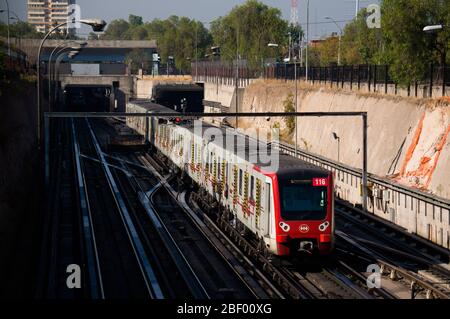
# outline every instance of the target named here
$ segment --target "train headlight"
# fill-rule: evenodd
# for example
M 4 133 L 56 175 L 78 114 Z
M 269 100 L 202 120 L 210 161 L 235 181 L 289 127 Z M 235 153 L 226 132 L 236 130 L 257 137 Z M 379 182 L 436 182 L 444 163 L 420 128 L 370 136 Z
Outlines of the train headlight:
M 325 222 L 319 225 L 319 229 L 322 233 L 323 232 L 329 227 L 330 223 L 327 221 L 325 221 Z
M 289 232 L 290 230 L 290 226 L 284 222 L 280 222 L 279 225 L 281 229 L 285 232 Z

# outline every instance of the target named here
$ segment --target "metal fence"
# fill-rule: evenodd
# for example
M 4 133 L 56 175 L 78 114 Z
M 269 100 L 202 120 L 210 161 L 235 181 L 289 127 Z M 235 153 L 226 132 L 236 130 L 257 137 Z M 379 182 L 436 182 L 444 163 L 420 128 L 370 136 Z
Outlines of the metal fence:
M 366 86 L 369 91 L 382 91 L 384 88 L 384 93 L 388 93 L 388 86 L 394 85 L 394 93 L 397 94 L 397 85 L 391 77 L 390 72 L 389 65 L 352 65 L 348 66 L 308 67 L 308 78 L 313 84 L 316 82 L 325 83 L 329 83 L 331 87 L 343 87 L 347 84 L 351 89 L 356 88 L 360 89 L 362 85 Z M 430 98 L 433 95 L 434 89 L 439 86 L 442 90 L 442 95 L 446 96 L 446 86 L 450 85 L 450 66 L 439 66 L 431 65 L 426 75 L 423 79 L 414 82 L 407 87 L 408 96 L 418 96 L 419 86 L 427 86 Z M 298 64 L 276 64 L 265 68 L 264 73 L 265 77 L 284 80 L 294 80 L 297 70 L 297 78 L 302 79 L 306 79 L 306 67 L 303 67 Z
M 296 76 L 301 80 L 306 80 L 306 67 L 299 64 L 287 63 L 278 63 L 264 66 L 259 70 L 254 70 L 248 67 L 244 61 L 240 62 L 237 67 L 235 63 L 227 63 L 220 61 L 202 62 L 192 63 L 191 73 L 194 78 L 199 81 L 225 83 L 233 82 L 236 77 L 242 81 L 242 78 L 250 84 L 250 79 L 260 78 L 284 80 L 294 80 Z M 356 65 L 342 66 L 333 65 L 325 67 L 308 67 L 308 80 L 313 83 L 324 83 L 328 84 L 332 87 L 348 87 L 351 89 L 361 89 L 362 85 L 370 91 L 375 91 L 388 93 L 388 87 L 393 87 L 394 93 L 397 94 L 397 85 L 391 77 L 389 65 Z M 411 84 L 406 88 L 408 96 L 418 96 L 419 87 L 423 88 L 425 85 L 428 92 L 428 96 L 431 97 L 436 88 L 442 88 L 442 96 L 446 95 L 446 86 L 450 86 L 450 66 L 441 66 L 431 65 L 425 77 Z
M 261 77 L 261 72 L 252 70 L 247 64 L 245 60 L 242 60 L 238 62 L 208 61 L 194 62 L 191 66 L 191 74 L 195 80 L 200 81 L 224 84 L 235 85 L 235 81 L 238 80 L 239 85 L 246 85 L 250 83 L 250 80 Z

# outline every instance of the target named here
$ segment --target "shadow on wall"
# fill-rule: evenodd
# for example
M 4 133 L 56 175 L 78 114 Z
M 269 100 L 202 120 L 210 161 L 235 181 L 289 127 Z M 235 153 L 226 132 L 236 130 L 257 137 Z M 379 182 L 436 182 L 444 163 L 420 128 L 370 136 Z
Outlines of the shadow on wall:
M 36 149 L 36 96 L 35 83 L 17 79 L 10 82 L 1 83 L 0 108 L 0 284 L 0 298 L 4 295 L 11 297 L 18 297 L 29 296 L 31 286 L 29 280 L 33 270 L 33 259 L 37 250 L 35 246 L 40 243 L 36 238 L 39 213 L 38 204 L 39 192 L 38 175 L 39 171 L 38 156 Z

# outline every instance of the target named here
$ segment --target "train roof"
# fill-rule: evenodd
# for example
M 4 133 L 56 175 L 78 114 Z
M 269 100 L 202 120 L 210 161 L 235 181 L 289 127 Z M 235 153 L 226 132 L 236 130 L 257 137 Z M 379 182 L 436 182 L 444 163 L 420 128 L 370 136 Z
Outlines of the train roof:
M 176 114 L 179 113 L 172 109 L 168 108 L 164 106 L 150 101 L 151 100 L 145 99 L 133 99 L 128 102 L 128 104 L 142 108 L 150 113 L 172 113 Z
M 223 138 L 222 140 L 215 139 L 210 142 L 214 144 L 226 149 L 228 151 L 239 156 L 243 159 L 248 161 L 253 156 L 257 158 L 255 165 L 264 168 L 268 164 L 264 162 L 260 162 L 261 158 L 257 155 L 259 149 L 270 154 L 273 152 L 279 152 L 279 169 L 276 171 L 278 176 L 284 175 L 288 176 L 294 174 L 299 177 L 297 173 L 299 170 L 303 171 L 303 175 L 320 177 L 328 175 L 329 171 L 305 161 L 282 152 L 277 149 L 271 148 L 267 142 L 253 138 L 229 128 L 215 126 L 211 124 L 203 122 L 202 129 L 202 137 L 207 129 L 214 128 L 212 129 L 220 131 Z M 183 126 L 193 133 L 198 135 L 199 132 L 195 130 L 192 123 L 185 123 L 180 125 Z M 234 139 L 234 143 L 230 145 L 225 141 Z M 177 126 L 181 124 L 173 124 Z
M 243 159 L 248 161 L 251 158 L 257 158 L 255 165 L 264 168 L 268 164 L 260 161 L 261 159 L 257 154 L 259 149 L 268 152 L 278 151 L 277 149 L 270 148 L 266 142 L 255 139 L 239 132 L 236 132 L 233 128 L 219 127 L 202 121 L 202 127 L 201 138 L 203 138 L 204 134 L 207 129 L 214 129 L 222 135 L 224 140 L 215 139 L 210 142 L 223 148 L 232 153 L 236 154 Z M 299 170 L 308 175 L 314 175 L 318 177 L 325 176 L 330 173 L 327 170 L 300 159 L 279 151 L 279 167 L 281 168 L 277 170 L 277 175 L 291 176 L 293 174 L 297 175 Z M 143 108 L 150 113 L 172 112 L 177 115 L 179 112 L 159 104 L 157 104 L 145 99 L 137 99 L 129 101 L 129 103 Z M 171 125 L 182 126 L 198 136 L 199 132 L 194 129 L 193 121 Z M 234 143 L 230 145 L 224 142 L 233 138 Z M 253 144 L 250 150 L 250 143 Z M 265 150 L 269 147 L 269 151 Z

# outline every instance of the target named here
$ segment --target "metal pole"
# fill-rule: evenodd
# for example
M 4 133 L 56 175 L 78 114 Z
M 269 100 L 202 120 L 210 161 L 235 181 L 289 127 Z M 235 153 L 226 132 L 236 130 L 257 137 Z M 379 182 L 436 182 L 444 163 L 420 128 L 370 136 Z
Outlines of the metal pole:
M 197 23 L 195 31 L 196 46 L 195 47 L 196 63 L 196 81 L 198 81 L 198 23 Z
M 236 31 L 236 71 L 235 88 L 236 92 L 235 96 L 236 102 L 235 100 L 236 106 L 236 114 L 238 114 L 239 112 L 239 99 L 238 101 L 239 85 L 238 83 L 239 79 L 239 26 L 237 26 Z M 235 129 L 237 132 L 238 128 L 238 116 L 236 115 L 236 125 Z
M 359 6 L 360 8 L 359 2 L 361 1 L 357 0 L 356 1 L 356 8 L 355 17 L 357 17 L 359 12 Z
M 337 142 L 338 140 L 338 154 L 337 159 L 338 157 L 338 164 L 340 161 L 340 138 L 339 136 Z
M 11 50 L 10 33 L 10 22 L 9 24 L 10 16 L 9 5 L 8 0 L 5 0 L 7 8 L 7 33 L 8 49 L 8 53 L 10 61 L 11 59 Z
M 295 112 L 298 112 L 298 101 L 297 103 L 298 96 L 298 92 L 297 73 L 297 60 L 295 56 L 294 57 L 294 65 L 295 89 Z M 298 135 L 298 131 L 297 118 L 295 118 L 295 156 L 297 156 Z
M 339 39 L 338 57 L 338 65 L 341 65 L 341 44 L 342 32 L 340 32 Z
M 44 43 L 48 38 L 52 32 L 61 27 L 65 25 L 69 22 L 66 21 L 56 26 L 47 33 L 44 37 L 41 42 L 38 50 L 37 61 L 37 131 L 38 149 L 41 149 L 41 96 L 40 91 L 41 89 L 40 84 L 41 80 L 40 67 L 40 62 L 42 50 Z
M 291 60 L 291 56 L 292 40 L 292 34 L 293 33 L 289 32 L 289 55 L 288 53 L 289 63 Z
M 44 128 L 45 150 L 45 184 L 46 194 L 48 194 L 48 189 L 50 182 L 50 154 L 49 156 L 50 150 L 50 118 L 46 117 L 45 116 L 44 123 Z
M 308 55 L 309 39 L 309 0 L 307 0 L 307 20 L 306 37 L 306 50 L 305 54 L 306 58 L 306 82 L 308 82 L 308 72 L 309 62 L 308 58 L 309 54 Z
M 47 75 L 49 79 L 48 87 L 49 105 L 49 111 L 51 111 L 52 103 L 51 86 L 51 82 L 54 78 L 52 76 L 52 66 L 51 68 L 53 56 L 57 49 L 58 49 L 67 44 L 71 43 L 75 43 L 75 41 L 69 41 L 68 43 L 64 42 L 56 46 L 52 51 L 49 58 L 47 71 Z M 58 54 L 62 51 L 61 50 L 57 52 L 59 53 Z
M 362 114 L 363 126 L 363 160 L 362 181 L 362 201 L 363 211 L 367 213 L 367 199 L 368 195 L 367 194 L 368 190 L 367 179 L 368 181 L 367 171 L 368 167 L 367 166 L 368 159 L 367 142 L 367 132 L 368 128 L 367 117 L 367 113 L 363 113 L 365 114 Z

